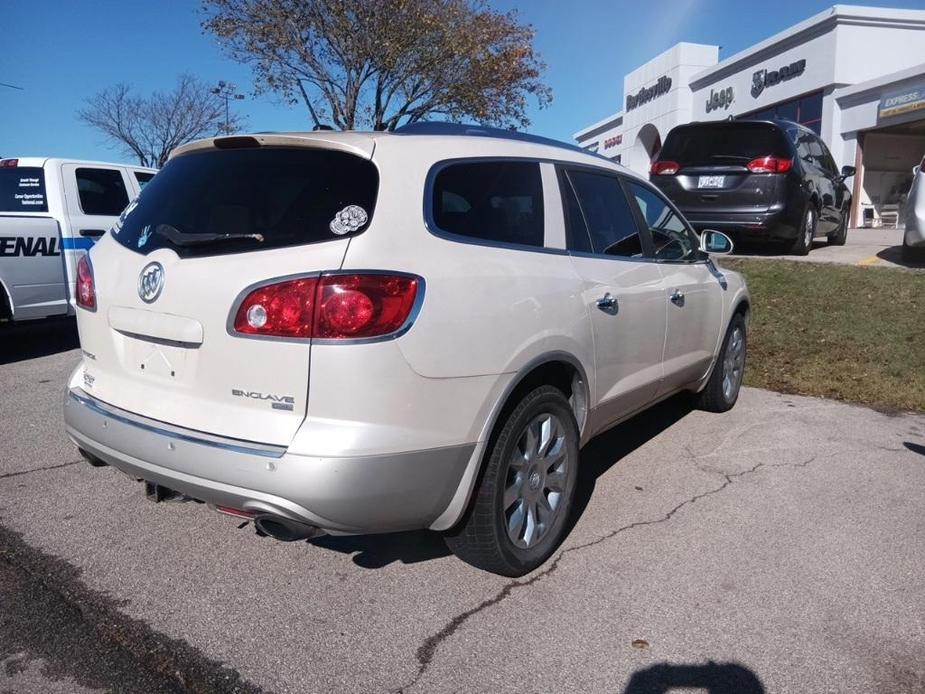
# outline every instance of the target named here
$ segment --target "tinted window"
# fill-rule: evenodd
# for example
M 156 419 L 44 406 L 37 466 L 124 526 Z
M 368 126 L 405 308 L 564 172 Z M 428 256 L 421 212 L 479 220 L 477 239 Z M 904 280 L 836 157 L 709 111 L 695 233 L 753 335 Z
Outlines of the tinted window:
M 567 189 L 564 197 L 565 211 L 569 224 L 569 250 L 627 257 L 641 257 L 644 250 L 632 210 L 617 177 L 580 170 L 571 170 L 566 174 L 574 189 L 574 196 Z
M 44 175 L 43 169 L 39 167 L 5 167 L 0 169 L 0 212 L 48 212 Z
M 134 174 L 140 188 L 143 189 L 148 182 L 154 177 L 154 174 L 149 172 L 139 172 L 137 170 Z
M 663 198 L 647 187 L 631 182 L 630 188 L 649 229 L 653 240 L 655 257 L 664 260 L 680 260 L 692 257 L 699 246 L 699 242 L 682 219 L 667 203 Z
M 254 148 L 199 152 L 175 157 L 146 185 L 136 204 L 113 234 L 123 245 L 146 254 L 158 248 L 172 248 L 183 257 L 243 252 L 313 243 L 363 233 L 372 217 L 378 189 L 378 172 L 372 163 L 353 155 L 329 150 Z
M 433 219 L 440 230 L 480 240 L 542 247 L 544 243 L 544 225 L 542 184 L 539 164 L 535 162 L 492 161 L 452 164 L 440 170 L 434 179 L 432 205 Z
M 822 168 L 832 175 L 837 175 L 837 167 L 830 152 L 824 143 L 820 139 L 819 143 L 822 153 L 822 157 L 821 162 Z
M 730 164 L 743 164 L 755 158 L 771 155 L 789 157 L 789 148 L 782 132 L 777 128 L 768 124 L 738 122 L 734 123 L 703 124 L 676 128 L 669 133 L 658 159 L 678 162 L 683 166 Z
M 105 169 L 77 168 L 76 177 L 80 206 L 84 213 L 90 215 L 97 215 L 118 216 L 128 204 L 128 196 L 121 172 L 117 170 Z

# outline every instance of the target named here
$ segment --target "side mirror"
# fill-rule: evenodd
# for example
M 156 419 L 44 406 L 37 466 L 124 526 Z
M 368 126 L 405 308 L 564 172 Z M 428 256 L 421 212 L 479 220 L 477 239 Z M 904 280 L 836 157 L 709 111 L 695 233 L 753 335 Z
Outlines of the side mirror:
M 841 172 L 841 178 L 845 179 L 849 178 L 855 175 L 856 171 L 856 167 L 846 165 L 842 167 Z
M 702 251 L 711 254 L 728 254 L 732 252 L 733 248 L 733 242 L 727 235 L 721 232 L 707 229 L 702 232 L 700 236 L 700 247 Z

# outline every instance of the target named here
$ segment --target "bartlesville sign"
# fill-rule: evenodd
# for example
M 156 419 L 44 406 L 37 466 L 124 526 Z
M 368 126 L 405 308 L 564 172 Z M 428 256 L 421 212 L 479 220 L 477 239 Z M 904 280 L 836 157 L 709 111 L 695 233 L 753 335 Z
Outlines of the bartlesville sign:
M 653 86 L 649 87 L 644 87 L 634 95 L 630 94 L 626 96 L 626 106 L 625 110 L 629 111 L 635 108 L 669 92 L 672 84 L 671 78 L 667 76 L 661 76 Z

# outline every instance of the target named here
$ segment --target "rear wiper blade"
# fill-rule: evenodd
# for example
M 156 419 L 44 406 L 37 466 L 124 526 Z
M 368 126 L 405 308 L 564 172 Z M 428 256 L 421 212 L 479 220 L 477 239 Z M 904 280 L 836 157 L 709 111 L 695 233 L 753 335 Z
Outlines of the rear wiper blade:
M 225 241 L 230 240 L 239 240 L 250 239 L 259 242 L 264 242 L 264 235 L 257 233 L 239 233 L 219 234 L 211 233 L 185 234 L 181 232 L 176 228 L 167 224 L 159 224 L 153 232 L 166 238 L 172 243 L 179 246 L 188 246 L 205 244 Z

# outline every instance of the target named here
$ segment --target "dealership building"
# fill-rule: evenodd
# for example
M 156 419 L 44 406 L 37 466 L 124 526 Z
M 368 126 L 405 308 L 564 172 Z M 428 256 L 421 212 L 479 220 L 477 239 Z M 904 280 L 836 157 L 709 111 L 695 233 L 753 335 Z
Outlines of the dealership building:
M 623 109 L 573 135 L 581 146 L 640 172 L 647 172 L 667 133 L 675 126 L 693 121 L 773 117 L 800 122 L 821 135 L 839 165 L 855 165 L 852 225 L 897 223 L 897 211 L 912 181 L 912 169 L 925 156 L 925 11 L 837 5 L 721 61 L 718 46 L 681 42 L 623 77 Z

